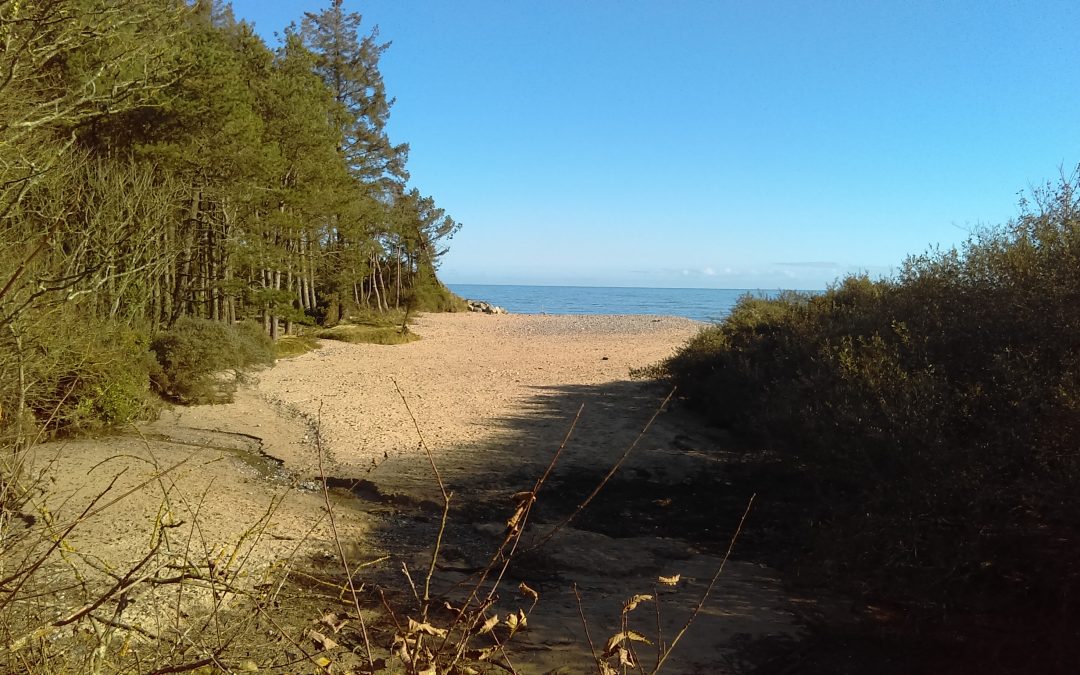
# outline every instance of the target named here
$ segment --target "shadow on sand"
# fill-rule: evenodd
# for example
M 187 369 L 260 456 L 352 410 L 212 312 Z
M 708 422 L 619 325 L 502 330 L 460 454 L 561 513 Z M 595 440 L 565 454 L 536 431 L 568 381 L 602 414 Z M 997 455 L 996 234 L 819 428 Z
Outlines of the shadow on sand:
M 621 381 L 603 384 L 536 388 L 516 416 L 485 421 L 491 431 L 483 446 L 434 449 L 439 470 L 453 497 L 445 544 L 438 563 L 436 587 L 453 599 L 490 560 L 514 508 L 511 494 L 532 488 L 564 440 L 580 410 L 581 414 L 550 477 L 539 494 L 523 542 L 533 541 L 572 514 L 629 448 L 634 446 L 622 465 L 575 520 L 542 547 L 515 560 L 502 587 L 509 603 L 501 611 L 513 611 L 514 590 L 521 581 L 541 592 L 528 632 L 515 639 L 522 663 L 514 663 L 519 672 L 550 672 L 554 667 L 575 664 L 574 673 L 591 669 L 589 652 L 572 587 L 580 588 L 593 637 L 602 642 L 617 629 L 623 603 L 635 593 L 655 594 L 662 599 L 661 631 L 670 636 L 684 623 L 718 567 L 752 494 L 767 491 L 772 507 L 803 489 L 797 483 L 760 485 L 758 465 L 736 449 L 727 433 L 707 427 L 689 413 L 661 405 L 667 392 L 650 383 Z M 804 629 L 803 620 L 820 603 L 791 595 L 767 563 L 781 555 L 789 560 L 797 549 L 777 541 L 784 536 L 751 514 L 719 584 L 665 672 L 701 673 L 750 672 L 767 660 L 761 645 L 768 645 L 769 658 L 795 648 Z M 377 517 L 379 525 L 365 546 L 390 554 L 394 560 L 375 581 L 405 604 L 410 597 L 402 590 L 401 562 L 418 571 L 427 567 L 441 516 L 439 492 L 425 456 L 418 450 L 415 455 L 389 459 L 362 478 L 335 478 L 332 484 L 357 496 L 356 506 Z M 647 610 L 638 629 L 648 635 L 657 633 L 655 610 Z M 678 574 L 681 580 L 676 588 L 657 588 L 658 577 Z
M 921 635 L 917 620 L 902 611 L 841 598 L 823 589 L 843 587 L 822 564 L 803 565 L 819 494 L 815 485 L 762 447 L 742 448 L 729 435 L 674 405 L 657 412 L 667 392 L 650 383 L 621 381 L 602 384 L 535 388 L 516 416 L 478 422 L 488 428 L 486 443 L 471 447 L 435 448 L 436 462 L 453 497 L 446 537 L 438 562 L 434 587 L 448 598 L 458 598 L 491 559 L 515 505 L 511 495 L 532 488 L 582 411 L 555 469 L 541 491 L 523 541 L 535 540 L 567 517 L 592 492 L 655 415 L 651 426 L 593 501 L 544 547 L 516 558 L 503 583 L 499 612 L 514 611 L 520 601 L 514 592 L 520 581 L 541 592 L 528 631 L 514 638 L 519 673 L 584 672 L 591 669 L 591 657 L 571 587 L 579 587 L 593 638 L 601 643 L 617 629 L 622 604 L 635 593 L 656 594 L 662 607 L 661 632 L 669 637 L 688 617 L 718 566 L 751 495 L 758 495 L 720 582 L 665 673 L 833 673 L 984 672 L 987 664 L 996 662 L 993 640 L 969 644 L 938 631 Z M 418 450 L 414 455 L 389 459 L 362 478 L 336 478 L 332 484 L 354 496 L 353 506 L 372 514 L 379 524 L 362 548 L 387 553 L 391 560 L 372 579 L 403 607 L 411 602 L 400 573 L 402 562 L 414 571 L 427 569 L 441 514 L 440 494 L 425 456 Z M 657 618 L 645 612 L 634 629 L 655 636 Z M 657 577 L 681 574 L 678 588 L 657 587 Z

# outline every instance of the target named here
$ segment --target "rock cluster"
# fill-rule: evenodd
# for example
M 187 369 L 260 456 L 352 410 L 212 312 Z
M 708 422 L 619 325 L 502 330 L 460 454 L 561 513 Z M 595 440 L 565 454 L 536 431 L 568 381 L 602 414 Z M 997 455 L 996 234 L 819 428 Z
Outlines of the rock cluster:
M 475 312 L 479 312 L 487 314 L 508 314 L 507 310 L 503 308 L 484 301 L 470 299 L 466 301 L 469 311 Z

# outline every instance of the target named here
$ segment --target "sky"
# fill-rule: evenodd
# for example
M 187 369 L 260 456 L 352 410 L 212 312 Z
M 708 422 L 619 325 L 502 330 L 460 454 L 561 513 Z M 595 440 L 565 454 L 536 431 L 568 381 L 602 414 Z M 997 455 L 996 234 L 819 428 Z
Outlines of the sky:
M 439 276 L 449 283 L 678 287 L 821 289 L 847 273 L 891 274 L 909 254 L 960 245 L 975 228 L 1005 223 L 1018 214 L 1019 194 L 1073 171 L 1080 159 L 1080 3 L 1048 1 L 905 1 L 547 0 L 346 0 L 345 7 L 392 44 L 380 63 L 389 94 L 396 98 L 388 128 L 392 142 L 409 142 L 411 183 L 463 224 L 442 264 Z M 236 17 L 249 21 L 271 44 L 288 23 L 329 5 L 329 1 L 233 0 Z

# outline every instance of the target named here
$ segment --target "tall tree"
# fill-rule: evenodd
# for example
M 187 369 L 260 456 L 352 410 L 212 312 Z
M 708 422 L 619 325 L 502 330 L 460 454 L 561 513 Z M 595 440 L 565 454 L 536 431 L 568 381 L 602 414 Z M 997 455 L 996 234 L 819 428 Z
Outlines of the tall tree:
M 364 182 L 391 182 L 404 183 L 408 177 L 405 167 L 408 151 L 408 144 L 391 144 L 385 129 L 393 102 L 387 95 L 378 61 L 391 43 L 379 41 L 379 31 L 376 25 L 366 35 L 360 36 L 362 17 L 359 13 L 345 13 L 342 0 L 332 0 L 330 7 L 318 13 L 306 13 L 299 30 L 304 43 L 317 57 L 316 70 L 348 113 L 344 127 L 344 141 L 342 150 L 352 171 Z

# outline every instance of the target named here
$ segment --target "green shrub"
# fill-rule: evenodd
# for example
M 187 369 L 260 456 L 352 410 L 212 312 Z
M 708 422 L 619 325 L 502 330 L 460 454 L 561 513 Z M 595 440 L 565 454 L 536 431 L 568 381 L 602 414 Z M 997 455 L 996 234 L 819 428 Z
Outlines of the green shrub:
M 151 346 L 159 367 L 153 375 L 153 384 L 158 393 L 167 398 L 182 403 L 207 403 L 229 400 L 235 387 L 233 381 L 222 375 L 231 372 L 233 379 L 246 369 L 274 363 L 274 344 L 257 323 L 249 322 L 232 325 L 212 320 L 184 317 L 177 321 L 172 328 L 156 337 Z
M 24 433 L 34 426 L 49 434 L 90 431 L 117 426 L 153 415 L 154 407 L 150 396 L 149 375 L 153 359 L 148 350 L 148 340 L 143 333 L 114 322 L 86 318 L 74 304 L 68 311 L 52 313 L 33 322 L 13 324 L 3 340 L 4 357 L 0 361 L 0 405 L 4 411 L 17 411 L 21 401 L 24 416 L 4 415 L 2 425 L 19 423 Z
M 821 500 L 805 506 L 817 528 L 808 539 L 818 562 L 891 597 L 940 608 L 1010 598 L 1051 603 L 1080 590 L 1080 558 L 1062 553 L 1061 541 L 1076 541 L 1080 532 L 1080 208 L 1073 182 L 1037 192 L 1035 209 L 1026 208 L 1014 223 L 978 233 L 959 250 L 935 250 L 908 259 L 896 280 L 849 277 L 818 296 L 786 295 L 771 301 L 745 297 L 722 324 L 704 329 L 659 369 L 688 402 L 714 422 L 770 444 L 817 486 Z

